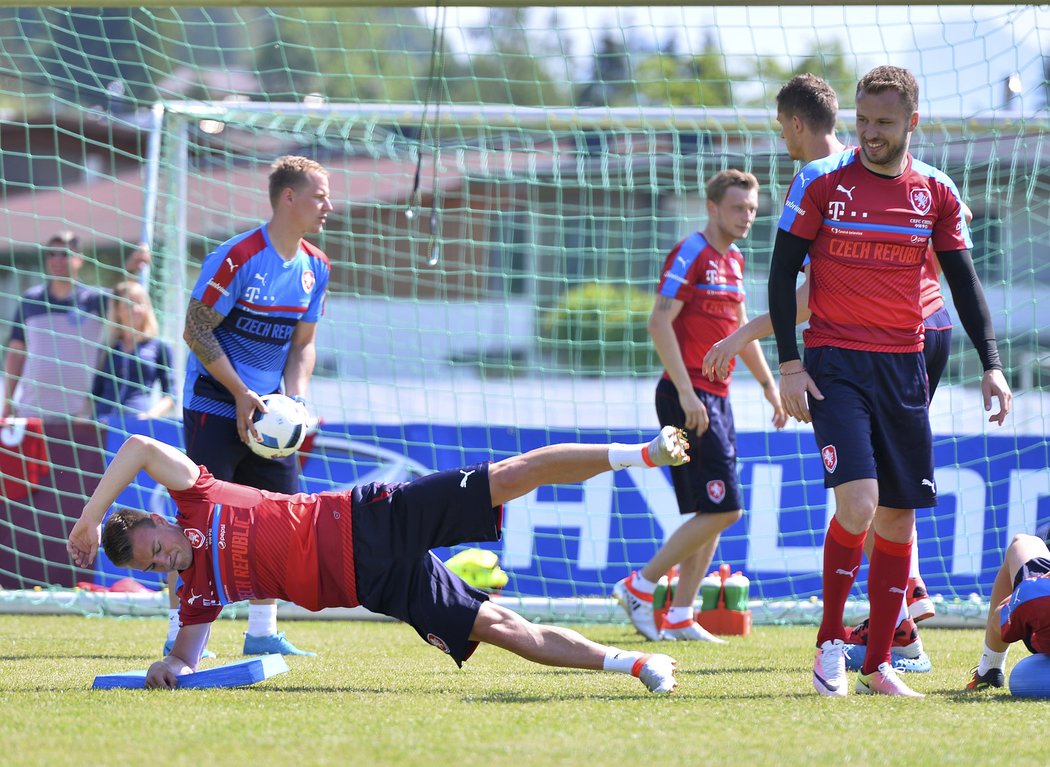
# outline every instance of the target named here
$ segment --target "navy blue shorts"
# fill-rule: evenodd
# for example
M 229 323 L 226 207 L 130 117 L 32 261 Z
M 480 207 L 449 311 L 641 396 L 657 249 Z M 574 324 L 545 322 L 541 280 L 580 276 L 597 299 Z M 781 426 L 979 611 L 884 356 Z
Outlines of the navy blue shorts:
M 479 644 L 469 639 L 482 603 L 488 600 L 487 594 L 468 585 L 429 551 L 433 548 L 480 541 L 497 541 L 501 538 L 502 507 L 493 508 L 488 479 L 488 463 L 440 472 L 401 485 L 376 485 L 355 496 L 353 515 L 354 558 L 359 602 L 371 611 L 396 618 L 412 626 L 423 639 L 450 655 L 461 666 Z
M 186 454 L 195 464 L 204 465 L 216 479 L 233 482 L 260 489 L 290 494 L 299 492 L 299 466 L 296 454 L 282 459 L 269 459 L 256 455 L 239 438 L 235 420 L 197 411 L 183 410 L 183 423 Z
M 733 512 L 743 508 L 737 465 L 736 434 L 732 409 L 728 398 L 698 389 L 694 390 L 707 409 L 710 425 L 703 435 L 698 436 L 694 431 L 687 431 L 691 461 L 681 466 L 670 466 L 671 476 L 681 514 Z M 663 377 L 658 384 L 655 398 L 657 415 L 661 426 L 669 425 L 684 428 L 685 418 L 674 383 Z
M 925 358 L 928 381 L 929 396 L 931 400 L 946 369 L 951 350 L 952 324 L 951 318 L 946 308 L 942 308 L 925 319 L 925 337 L 923 354 Z
M 1050 573 L 1050 559 L 1043 557 L 1036 557 L 1027 561 L 1019 568 L 1015 574 L 1013 583 L 1015 591 L 1019 587 L 1021 583 L 1027 579 L 1040 575 Z
M 927 380 L 924 357 L 921 352 L 902 354 L 859 351 L 830 347 L 817 347 L 805 351 L 805 367 L 825 399 L 809 399 L 815 436 L 823 464 L 826 487 L 834 487 L 857 479 L 873 478 L 878 480 L 880 506 L 900 509 L 927 508 L 936 505 L 932 452 L 932 439 L 927 406 Z

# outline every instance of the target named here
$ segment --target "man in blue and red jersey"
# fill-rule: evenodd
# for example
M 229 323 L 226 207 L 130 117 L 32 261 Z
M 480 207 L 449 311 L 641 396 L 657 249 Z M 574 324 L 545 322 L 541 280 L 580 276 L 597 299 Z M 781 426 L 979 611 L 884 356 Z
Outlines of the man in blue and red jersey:
M 728 399 L 730 379 L 710 381 L 701 372 L 703 357 L 713 344 L 747 321 L 743 275 L 744 257 L 734 243 L 747 235 L 758 211 L 758 181 L 752 174 L 730 169 L 714 175 L 705 186 L 708 221 L 702 232 L 695 232 L 674 247 L 667 257 L 647 328 L 666 371 L 656 387 L 656 411 L 661 424 L 684 428 L 692 446 L 691 463 L 670 469 L 680 513 L 690 515 L 640 571 L 634 571 L 614 585 L 614 593 L 640 634 L 651 640 L 720 641 L 696 622 L 692 609 L 702 579 L 709 566 L 722 531 L 741 518 L 743 506 L 736 466 L 736 436 L 732 409 Z M 741 351 L 741 357 L 761 386 L 774 411 L 773 422 L 779 429 L 787 422 L 772 375 L 756 341 Z M 678 582 L 663 629 L 655 624 L 653 597 L 658 579 L 676 565 L 679 569 Z
M 822 79 L 810 73 L 793 77 L 777 94 L 777 121 L 781 127 L 781 134 L 791 159 L 807 163 L 845 151 L 847 147 L 834 135 L 839 102 L 834 89 Z M 920 298 L 924 323 L 924 353 L 931 400 L 947 364 L 951 346 L 952 323 L 941 294 L 936 256 L 931 247 L 927 251 Z M 921 574 L 917 546 L 913 544 L 906 597 L 902 604 L 893 641 L 894 666 L 907 670 L 930 670 L 930 658 L 923 650 L 916 623 L 933 616 L 935 609 Z M 772 324 L 768 313 L 754 318 L 714 345 L 703 359 L 703 373 L 712 380 L 726 378 L 731 362 L 747 344 L 773 334 Z M 796 291 L 798 324 L 809 320 L 809 260 L 804 263 L 805 279 Z M 869 622 L 866 618 L 861 624 L 849 630 L 848 644 L 865 644 Z M 870 531 L 865 540 L 865 552 L 870 560 L 874 538 Z M 972 212 L 963 204 L 963 212 L 967 225 L 972 219 Z M 851 652 L 851 660 L 858 656 Z
M 327 256 L 303 237 L 321 232 L 330 211 L 328 172 L 318 163 L 304 157 L 284 156 L 272 163 L 268 190 L 273 213 L 269 222 L 224 242 L 205 259 L 187 310 L 184 337 L 190 348 L 183 394 L 185 446 L 191 460 L 207 466 L 216 478 L 276 492 L 295 493 L 299 488 L 297 456 L 269 460 L 253 453 L 246 443 L 255 410 L 266 410 L 260 397 L 280 390 L 303 402 L 315 362 L 316 325 L 322 314 L 330 270 Z M 276 602 L 255 600 L 250 604 L 243 653 L 303 654 L 277 629 Z M 166 652 L 179 631 L 173 577 L 168 584 L 172 601 Z
M 994 396 L 1001 408 L 989 419 L 1001 424 L 1010 409 L 1011 395 L 1002 373 L 990 315 L 970 257 L 971 244 L 957 189 L 945 174 L 912 158 L 907 150 L 918 121 L 918 84 L 907 70 L 883 65 L 871 71 L 857 85 L 856 125 L 860 147 L 807 164 L 793 182 L 780 221 L 769 278 L 769 304 L 780 360 L 782 401 L 790 416 L 812 423 L 825 470 L 825 484 L 835 490 L 836 510 L 825 538 L 823 580 L 824 608 L 813 672 L 813 686 L 822 695 L 846 696 L 843 609 L 861 561 L 864 537 L 874 522 L 874 543 L 869 572 L 870 626 L 866 655 L 856 691 L 903 696 L 919 696 L 899 679 L 889 661 L 896 617 L 906 590 L 916 508 L 936 505 L 920 295 L 927 249 L 933 244 L 965 329 L 977 349 L 985 371 L 981 386 L 987 411 Z M 796 314 L 795 278 L 808 252 L 810 259 L 810 326 L 804 333 L 805 363 L 800 359 L 794 329 Z
M 445 652 L 460 666 L 484 641 L 536 662 L 554 666 L 622 672 L 636 676 L 654 693 L 670 693 L 676 686 L 674 660 L 666 655 L 624 651 L 599 645 L 568 629 L 532 623 L 501 606 L 451 572 L 429 549 L 468 541 L 501 539 L 502 505 L 547 483 L 578 483 L 611 469 L 681 464 L 689 461 L 684 433 L 666 426 L 652 441 L 638 444 L 563 444 L 544 447 L 508 459 L 439 472 L 408 483 L 370 485 L 317 494 L 279 494 L 221 481 L 176 449 L 145 436 L 131 436 L 114 457 L 69 535 L 68 550 L 79 567 L 89 566 L 98 551 L 100 524 L 108 507 L 142 470 L 168 489 L 179 510 L 174 525 L 158 515 L 123 508 L 109 517 L 102 538 L 107 555 L 117 564 L 149 572 L 180 571 L 184 584 L 181 594 L 181 629 L 170 654 L 147 670 L 146 687 L 177 687 L 179 675 L 195 670 L 212 624 L 224 604 L 253 597 L 278 597 L 311 609 L 362 606 L 410 624 L 424 640 Z
M 1050 654 L 1050 551 L 1045 540 L 1036 536 L 1017 534 L 1005 553 L 1003 563 L 994 581 L 986 626 L 985 645 L 979 664 L 972 670 L 967 689 L 976 690 L 1003 686 L 1005 679 L 1004 670 L 1010 644 L 1021 640 L 1031 653 Z

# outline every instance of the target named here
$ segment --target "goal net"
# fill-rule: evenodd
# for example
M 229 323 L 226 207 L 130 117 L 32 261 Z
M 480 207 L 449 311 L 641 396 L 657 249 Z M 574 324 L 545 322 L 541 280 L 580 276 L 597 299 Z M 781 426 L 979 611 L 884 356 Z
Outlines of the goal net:
M 280 154 L 310 155 L 329 169 L 334 211 L 316 242 L 331 258 L 332 274 L 309 401 L 324 423 L 303 462 L 303 488 L 312 491 L 375 480 L 396 481 L 561 441 L 641 441 L 655 430 L 654 390 L 662 370 L 645 329 L 663 259 L 674 243 L 705 224 L 703 181 L 725 167 L 751 171 L 761 182 L 759 216 L 743 249 L 749 315 L 765 312 L 765 283 L 781 202 L 797 167 L 786 155 L 772 105 L 779 86 L 798 71 L 820 73 L 840 92 L 840 138 L 852 141 L 852 92 L 859 76 L 878 63 L 905 65 L 919 77 L 921 122 L 911 152 L 951 175 L 973 213 L 974 258 L 989 300 L 1016 404 L 1005 428 L 989 430 L 979 390 L 980 365 L 961 328 L 956 330 L 949 370 L 931 406 L 940 505 L 918 512 L 919 566 L 944 615 L 980 618 L 1005 546 L 1016 532 L 1035 532 L 1050 521 L 1050 464 L 1046 443 L 1050 254 L 1046 84 L 1042 48 L 1047 12 L 1030 6 L 889 8 L 411 9 L 9 9 L 0 11 L 0 126 L 6 215 L 0 221 L 0 335 L 26 332 L 24 293 L 50 268 L 41 246 L 58 229 L 80 237 L 81 283 L 107 289 L 125 278 L 125 258 L 139 240 L 149 242 L 154 259 L 140 279 L 152 294 L 176 408 L 161 419 L 95 418 L 7 424 L 0 445 L 4 485 L 0 524 L 0 600 L 14 606 L 67 604 L 82 610 L 152 610 L 155 600 L 60 590 L 77 584 L 109 587 L 128 574 L 103 562 L 95 573 L 74 569 L 63 541 L 110 455 L 129 432 L 144 432 L 181 446 L 182 319 L 202 258 L 225 239 L 268 219 L 268 164 Z M 506 506 L 503 540 L 491 548 L 510 577 L 501 594 L 540 616 L 622 620 L 608 596 L 615 581 L 644 564 L 682 521 L 667 474 L 629 469 L 574 485 L 542 489 Z M 724 533 L 714 559 L 748 575 L 758 620 L 810 620 L 816 613 L 824 532 L 833 509 L 809 426 L 773 430 L 761 389 L 741 365 L 732 387 L 746 516 Z M 170 502 L 144 477 L 117 502 L 166 513 Z M 82 365 L 93 365 L 112 338 L 67 335 L 87 348 Z M 863 567 L 854 594 L 866 594 Z

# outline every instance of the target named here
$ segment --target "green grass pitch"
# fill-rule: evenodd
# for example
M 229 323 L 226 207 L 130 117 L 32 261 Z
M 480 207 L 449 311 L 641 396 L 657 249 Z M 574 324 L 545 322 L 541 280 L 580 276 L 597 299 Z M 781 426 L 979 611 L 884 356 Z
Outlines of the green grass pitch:
M 625 626 L 579 626 L 588 637 L 621 647 L 666 651 L 679 659 L 680 690 L 669 698 L 649 695 L 637 680 L 621 675 L 541 667 L 484 645 L 462 670 L 405 626 L 391 623 L 285 622 L 282 626 L 299 646 L 320 652 L 317 658 L 288 658 L 291 672 L 243 689 L 164 691 L 92 691 L 94 674 L 144 668 L 158 656 L 165 626 L 163 620 L 0 616 L 0 762 L 7 765 L 120 764 L 162 763 L 169 767 L 295 765 L 642 765 L 971 765 L 1046 763 L 1047 744 L 1043 738 L 1050 702 L 1016 700 L 1004 690 L 974 694 L 962 690 L 982 645 L 979 630 L 923 630 L 935 671 L 906 678 L 926 699 L 904 700 L 855 696 L 834 700 L 818 697 L 810 685 L 814 632 L 813 627 L 762 627 L 723 646 L 644 643 Z M 226 661 L 239 658 L 244 621 L 219 621 L 210 646 Z M 1014 648 L 1010 666 L 1028 653 Z

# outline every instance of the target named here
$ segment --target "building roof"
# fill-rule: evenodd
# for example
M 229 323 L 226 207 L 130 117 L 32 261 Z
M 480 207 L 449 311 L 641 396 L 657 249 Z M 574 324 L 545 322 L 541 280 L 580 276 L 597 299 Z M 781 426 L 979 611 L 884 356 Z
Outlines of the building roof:
M 5 214 L 0 220 L 0 250 L 27 251 L 43 241 L 56 229 L 68 228 L 78 232 L 85 247 L 103 248 L 138 242 L 143 228 L 144 212 L 143 169 L 136 168 L 111 177 L 97 177 L 56 188 L 44 188 L 7 196 L 3 201 Z M 215 167 L 191 174 L 187 180 L 187 226 L 189 238 L 224 238 L 248 225 L 268 219 L 270 214 L 266 185 L 267 167 Z M 380 203 L 401 204 L 408 200 L 413 184 L 415 164 L 400 160 L 353 157 L 325 163 L 330 172 L 331 195 L 338 213 L 346 214 L 356 206 Z M 461 185 L 462 175 L 444 169 L 439 175 L 438 184 L 444 191 Z M 425 197 L 434 186 L 429 164 L 425 162 L 420 184 Z
M 9 194 L 1 199 L 6 213 L 0 220 L 0 251 L 25 251 L 36 247 L 56 229 L 68 228 L 78 232 L 85 247 L 102 249 L 139 242 L 143 230 L 144 210 L 144 167 L 133 167 L 114 176 L 97 175 L 58 187 L 49 187 Z M 266 185 L 266 163 L 227 166 L 211 165 L 189 173 L 187 180 L 187 233 L 190 239 L 223 239 L 270 216 Z M 331 196 L 338 215 L 350 216 L 355 208 L 386 204 L 401 206 L 407 204 L 413 188 L 416 162 L 400 158 L 353 155 L 322 160 L 330 175 Z M 522 151 L 442 150 L 435 187 L 445 193 L 461 188 L 467 178 L 517 178 L 523 173 L 548 173 L 559 155 L 548 146 Z M 420 176 L 420 197 L 426 202 L 435 186 L 432 157 L 425 156 Z M 168 203 L 162 196 L 159 206 Z M 561 154 L 562 162 L 571 159 Z

